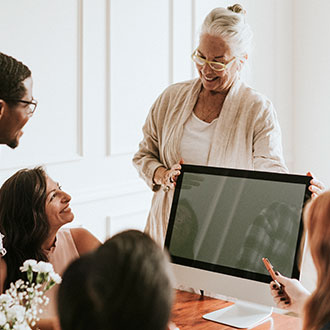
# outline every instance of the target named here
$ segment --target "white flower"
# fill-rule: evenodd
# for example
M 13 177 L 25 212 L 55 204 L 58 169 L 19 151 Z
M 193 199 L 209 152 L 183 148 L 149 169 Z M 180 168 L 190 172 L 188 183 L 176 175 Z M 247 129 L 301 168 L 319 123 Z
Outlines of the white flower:
M 13 299 L 12 298 L 9 294 L 1 294 L 0 297 L 0 304 L 7 304 L 12 303 Z
M 61 278 L 57 273 L 53 272 L 49 274 L 52 281 L 53 280 L 56 284 L 60 284 L 62 280 Z
M 6 250 L 3 246 L 3 238 L 5 237 L 0 231 L 0 255 L 3 256 L 5 255 L 7 251 Z
M 1 311 L 0 314 L 0 325 L 1 327 L 4 326 L 7 320 L 6 316 L 5 316 L 4 312 Z
M 16 288 L 20 288 L 24 283 L 25 282 L 21 279 L 20 279 L 16 281 L 15 284 Z
M 21 272 L 26 272 L 29 268 L 30 266 L 33 269 L 34 266 L 38 264 L 37 263 L 36 260 L 32 259 L 30 259 L 26 260 L 23 264 L 24 265 L 20 267 Z
M 42 261 L 41 261 L 32 267 L 33 271 L 43 273 L 52 273 L 54 272 L 53 265 L 50 263 Z
M 53 266 L 49 263 L 41 261 L 38 263 L 34 260 L 31 259 L 24 262 L 23 266 L 19 268 L 22 272 L 26 272 L 28 281 L 24 282 L 21 278 L 14 283 L 10 283 L 10 287 L 5 293 L 0 295 L 0 330 L 31 330 L 31 326 L 34 326 L 39 319 L 38 314 L 42 312 L 41 306 L 42 307 L 48 304 L 49 299 L 44 293 L 54 285 L 61 282 L 61 277 L 54 272 Z M 37 273 L 34 276 L 33 272 Z
M 15 324 L 13 328 L 13 330 L 31 330 L 31 327 L 25 322 L 21 324 Z
M 19 322 L 23 322 L 25 314 L 25 307 L 24 307 L 20 305 L 13 305 L 7 309 L 7 317 L 11 320 L 15 320 L 15 319 Z

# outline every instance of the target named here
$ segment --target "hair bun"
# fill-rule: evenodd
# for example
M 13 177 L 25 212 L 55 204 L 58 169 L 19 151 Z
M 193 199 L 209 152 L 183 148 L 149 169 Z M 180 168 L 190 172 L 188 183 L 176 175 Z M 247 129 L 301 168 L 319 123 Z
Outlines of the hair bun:
M 227 9 L 235 13 L 241 14 L 245 15 L 246 14 L 246 10 L 244 10 L 244 8 L 239 4 L 235 4 L 231 6 L 226 7 L 228 8 Z

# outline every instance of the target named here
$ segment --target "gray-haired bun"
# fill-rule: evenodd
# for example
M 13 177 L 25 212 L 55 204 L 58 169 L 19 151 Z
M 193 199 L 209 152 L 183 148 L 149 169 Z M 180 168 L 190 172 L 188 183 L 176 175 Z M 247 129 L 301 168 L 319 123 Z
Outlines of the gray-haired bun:
M 207 15 L 203 23 L 200 36 L 207 34 L 219 37 L 226 41 L 230 48 L 233 56 L 239 57 L 243 57 L 249 54 L 251 47 L 253 34 L 249 25 L 245 21 L 245 17 L 244 15 L 245 11 L 241 5 L 237 4 L 227 8 L 219 7 L 215 8 Z
M 227 9 L 235 13 L 241 14 L 245 15 L 246 14 L 246 10 L 244 10 L 244 8 L 239 4 L 235 4 L 231 6 L 226 7 L 228 8 Z

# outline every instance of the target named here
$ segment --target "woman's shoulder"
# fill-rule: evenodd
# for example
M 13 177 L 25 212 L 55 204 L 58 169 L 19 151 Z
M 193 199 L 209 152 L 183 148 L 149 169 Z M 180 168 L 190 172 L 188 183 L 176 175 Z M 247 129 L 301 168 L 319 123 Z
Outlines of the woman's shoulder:
M 72 236 L 74 242 L 76 246 L 78 252 L 80 256 L 83 254 L 87 253 L 95 249 L 101 245 L 101 242 L 90 232 L 86 229 L 81 227 L 76 227 L 78 228 L 70 228 L 70 232 Z
M 239 93 L 242 94 L 242 99 L 245 103 L 260 107 L 260 106 L 264 108 L 268 108 L 272 107 L 272 103 L 270 99 L 266 96 L 260 92 L 243 82 L 240 82 L 239 87 Z
M 170 85 L 166 88 L 165 89 L 161 95 L 166 96 L 171 96 L 179 94 L 185 94 L 192 91 L 192 89 L 200 89 L 200 79 L 198 78 L 194 79 L 176 83 Z

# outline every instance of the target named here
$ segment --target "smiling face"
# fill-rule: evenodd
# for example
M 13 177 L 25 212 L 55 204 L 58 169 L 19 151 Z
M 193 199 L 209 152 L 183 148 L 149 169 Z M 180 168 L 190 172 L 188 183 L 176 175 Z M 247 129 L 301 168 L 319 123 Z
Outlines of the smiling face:
M 22 129 L 27 122 L 29 120 L 30 116 L 28 112 L 29 105 L 24 103 L 19 102 L 13 105 L 11 105 L 4 100 L 0 100 L 0 144 L 7 144 L 10 148 L 15 148 L 18 146 L 20 137 L 23 135 Z M 32 87 L 33 83 L 31 77 L 24 79 L 23 84 L 26 90 L 25 94 L 22 98 L 22 100 L 27 101 L 32 101 Z
M 204 88 L 210 91 L 223 93 L 227 93 L 234 81 L 241 67 L 238 63 L 238 58 L 231 61 L 234 57 L 232 54 L 228 44 L 220 37 L 207 34 L 203 34 L 200 38 L 200 43 L 197 52 L 200 57 L 209 61 L 220 62 L 224 64 L 229 63 L 225 70 L 221 71 L 215 71 L 207 64 L 202 65 L 196 64 L 196 66 Z
M 58 230 L 62 226 L 67 223 L 71 222 L 73 220 L 74 216 L 71 210 L 69 203 L 71 199 L 71 196 L 65 192 L 61 190 L 61 188 L 58 183 L 54 182 L 48 175 L 46 179 L 47 186 L 46 190 L 47 194 L 45 206 L 45 210 L 51 230 Z

